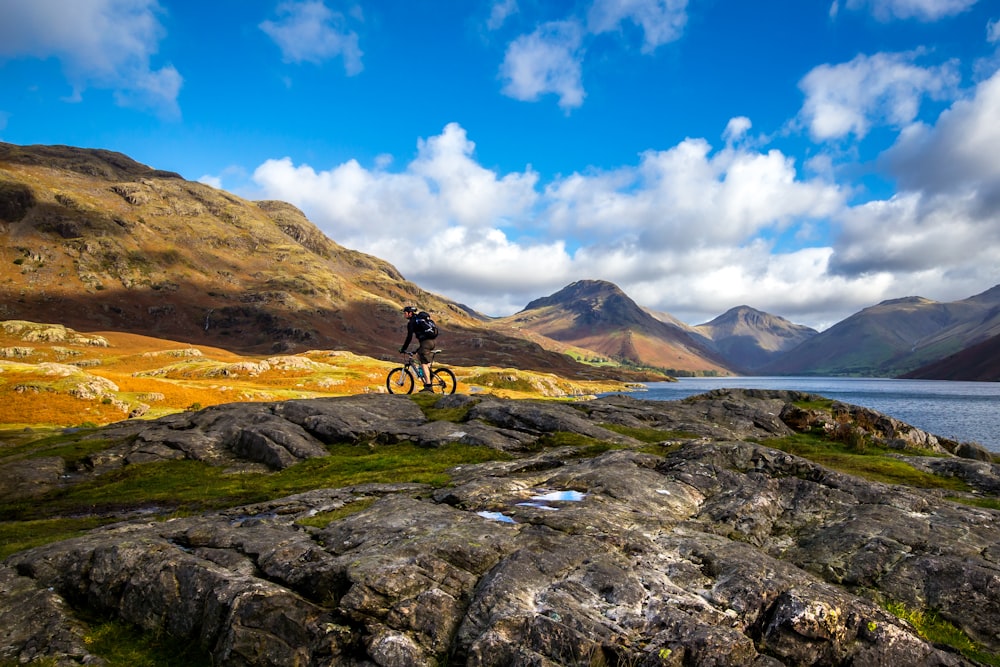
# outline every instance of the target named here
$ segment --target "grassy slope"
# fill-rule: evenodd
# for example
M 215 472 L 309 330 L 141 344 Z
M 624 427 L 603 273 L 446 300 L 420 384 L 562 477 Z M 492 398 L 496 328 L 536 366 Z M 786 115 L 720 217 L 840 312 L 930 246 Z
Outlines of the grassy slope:
M 241 355 L 220 348 L 187 345 L 167 340 L 119 332 L 95 332 L 82 335 L 59 326 L 7 321 L 0 323 L 0 429 L 9 433 L 28 427 L 99 425 L 124 419 L 137 408 L 146 419 L 188 409 L 238 401 L 263 401 L 383 392 L 386 373 L 398 363 L 335 350 L 314 350 L 292 355 Z M 507 396 L 530 395 L 541 396 L 582 395 L 627 389 L 621 382 L 567 380 L 551 374 L 492 367 L 452 367 L 459 379 L 459 391 L 488 391 Z

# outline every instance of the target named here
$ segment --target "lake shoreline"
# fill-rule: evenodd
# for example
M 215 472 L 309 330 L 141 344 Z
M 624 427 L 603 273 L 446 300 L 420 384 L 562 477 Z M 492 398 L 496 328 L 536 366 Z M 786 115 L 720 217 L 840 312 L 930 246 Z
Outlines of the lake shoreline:
M 743 376 L 739 377 L 683 377 L 674 382 L 643 383 L 644 389 L 634 392 L 635 397 L 647 400 L 676 400 L 715 389 L 730 388 L 779 389 L 803 391 L 876 410 L 938 436 L 964 442 L 975 442 L 994 452 L 1000 451 L 1000 383 L 913 379 L 794 376 Z

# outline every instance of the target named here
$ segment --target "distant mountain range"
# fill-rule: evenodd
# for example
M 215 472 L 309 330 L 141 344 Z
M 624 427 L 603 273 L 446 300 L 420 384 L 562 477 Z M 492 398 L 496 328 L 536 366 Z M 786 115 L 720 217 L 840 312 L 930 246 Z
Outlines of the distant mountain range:
M 58 323 L 83 331 L 126 331 L 253 354 L 335 348 L 377 357 L 392 355 L 404 337 L 400 306 L 414 302 L 433 312 L 443 327 L 449 364 L 530 368 L 578 378 L 664 379 L 664 375 L 789 374 L 937 377 L 1000 380 L 1000 286 L 961 301 L 940 303 L 917 297 L 890 300 L 863 310 L 821 333 L 747 306 L 735 307 L 708 323 L 690 327 L 668 314 L 642 308 L 616 286 L 601 280 L 580 280 L 508 317 L 491 318 L 407 281 L 392 265 L 378 258 L 344 248 L 327 237 L 296 208 L 284 202 L 252 202 L 108 151 L 58 146 L 0 145 L 0 318 Z
M 885 301 L 855 314 L 805 341 L 793 349 L 756 369 L 759 374 L 778 375 L 799 374 L 892 377 L 903 375 L 930 377 L 940 375 L 924 368 L 949 356 L 1000 335 L 1000 286 L 995 286 L 984 293 L 955 302 L 941 303 L 918 297 L 910 297 Z M 959 374 L 963 378 L 975 376 L 979 379 L 1000 379 L 996 374 L 991 378 L 978 377 L 982 374 L 975 366 L 987 366 L 991 361 L 986 358 L 978 358 L 977 362 L 965 365 L 969 372 Z

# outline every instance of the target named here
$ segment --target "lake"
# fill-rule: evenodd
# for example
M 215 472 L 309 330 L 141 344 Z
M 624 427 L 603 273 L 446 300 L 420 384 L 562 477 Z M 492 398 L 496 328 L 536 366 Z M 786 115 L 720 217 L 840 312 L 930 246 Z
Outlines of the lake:
M 864 378 L 814 377 L 736 377 L 732 378 L 681 378 L 676 382 L 647 383 L 647 391 L 636 392 L 634 397 L 650 400 L 674 400 L 720 388 L 749 388 L 798 390 L 873 409 L 936 435 L 963 442 L 976 442 L 995 452 L 1000 452 L 1000 383 Z

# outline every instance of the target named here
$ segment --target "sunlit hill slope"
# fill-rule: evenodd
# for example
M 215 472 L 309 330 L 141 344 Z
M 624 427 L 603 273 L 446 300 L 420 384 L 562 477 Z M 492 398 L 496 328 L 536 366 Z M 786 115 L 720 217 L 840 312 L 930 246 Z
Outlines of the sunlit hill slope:
M 344 350 L 377 358 L 392 356 L 402 341 L 405 326 L 399 307 L 413 302 L 432 312 L 447 333 L 446 353 L 449 363 L 539 369 L 581 379 L 610 377 L 610 372 L 633 379 L 656 376 L 584 365 L 446 298 L 420 289 L 384 260 L 342 247 L 328 238 L 297 209 L 281 201 L 250 202 L 223 191 L 142 165 L 119 153 L 55 146 L 0 145 L 0 319 L 62 324 L 81 331 L 120 331 L 253 354 L 284 354 L 319 349 Z

